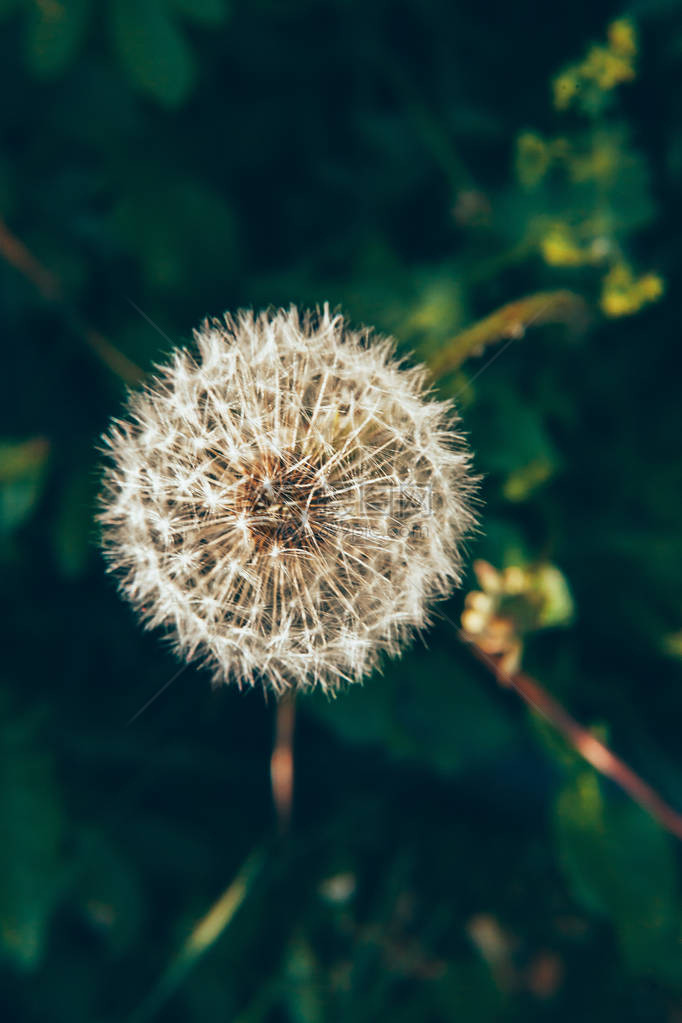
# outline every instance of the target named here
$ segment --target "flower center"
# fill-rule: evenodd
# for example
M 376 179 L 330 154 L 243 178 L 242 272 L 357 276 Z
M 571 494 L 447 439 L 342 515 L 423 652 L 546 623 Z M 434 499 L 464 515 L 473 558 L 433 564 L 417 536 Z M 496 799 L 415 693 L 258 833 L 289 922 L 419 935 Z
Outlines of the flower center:
M 274 550 L 313 550 L 323 543 L 329 531 L 329 515 L 330 495 L 323 481 L 320 468 L 305 458 L 296 458 L 292 453 L 266 458 L 251 466 L 237 489 L 238 512 L 244 516 L 250 536 L 260 551 L 270 553 Z

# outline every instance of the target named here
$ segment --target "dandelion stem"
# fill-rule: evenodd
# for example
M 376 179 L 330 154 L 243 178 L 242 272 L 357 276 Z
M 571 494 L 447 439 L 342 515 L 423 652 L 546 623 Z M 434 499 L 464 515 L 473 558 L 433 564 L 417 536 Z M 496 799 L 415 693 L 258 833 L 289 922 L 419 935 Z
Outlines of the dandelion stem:
M 499 684 L 513 688 L 528 705 L 553 725 L 564 737 L 573 749 L 600 773 L 615 783 L 634 801 L 653 817 L 669 832 L 682 840 L 682 815 L 667 804 L 657 791 L 640 777 L 633 769 L 593 735 L 590 731 L 576 721 L 556 698 L 549 694 L 537 680 L 522 671 L 507 672 L 500 657 L 494 657 L 484 652 L 475 644 L 470 644 L 474 655 L 493 673 Z
M 270 763 L 272 794 L 277 815 L 280 833 L 284 833 L 289 830 L 293 798 L 294 768 L 293 742 L 295 723 L 295 694 L 291 692 L 284 695 L 276 704 L 275 741 Z

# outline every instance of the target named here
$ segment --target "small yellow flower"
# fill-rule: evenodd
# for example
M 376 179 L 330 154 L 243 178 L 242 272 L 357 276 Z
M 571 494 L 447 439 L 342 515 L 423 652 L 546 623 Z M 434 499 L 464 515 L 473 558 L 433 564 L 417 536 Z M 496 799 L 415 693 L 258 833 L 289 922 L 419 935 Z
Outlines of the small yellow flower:
M 634 68 L 631 61 L 604 47 L 594 46 L 589 52 L 579 71 L 586 80 L 593 81 L 601 91 L 609 91 L 622 82 L 635 78 Z
M 627 19 L 618 19 L 608 27 L 608 45 L 592 45 L 583 60 L 566 68 L 553 82 L 554 104 L 558 110 L 567 109 L 580 93 L 584 92 L 582 104 L 587 109 L 600 103 L 600 93 L 607 93 L 623 82 L 632 80 L 635 76 L 634 60 L 637 53 L 637 42 L 633 24 Z
M 603 313 L 612 318 L 635 314 L 646 304 L 656 301 L 663 295 L 664 283 L 661 277 L 654 273 L 648 273 L 638 278 L 634 276 L 632 269 L 623 261 L 614 265 L 603 280 L 600 303 Z
M 592 261 L 590 253 L 579 246 L 572 236 L 570 230 L 563 225 L 558 225 L 550 229 L 540 242 L 540 247 L 543 258 L 547 264 L 554 266 L 580 266 Z
M 658 275 L 654 273 L 648 273 L 639 279 L 639 290 L 642 297 L 645 301 L 655 301 L 662 297 L 664 290 L 664 283 L 662 278 Z
M 518 671 L 523 648 L 523 637 L 527 634 L 544 628 L 569 625 L 574 613 L 573 601 L 566 579 L 557 567 L 547 562 L 524 566 L 516 564 L 508 566 L 501 572 L 484 560 L 476 560 L 473 565 L 481 590 L 470 591 L 466 596 L 461 622 L 466 638 L 488 656 L 499 658 L 500 665 L 508 672 Z
M 637 40 L 635 28 L 632 22 L 626 18 L 621 18 L 611 23 L 608 28 L 608 38 L 610 49 L 616 54 L 625 58 L 633 58 L 637 53 Z
M 581 83 L 575 69 L 573 68 L 562 73 L 553 80 L 553 87 L 554 105 L 559 110 L 567 109 L 580 91 Z

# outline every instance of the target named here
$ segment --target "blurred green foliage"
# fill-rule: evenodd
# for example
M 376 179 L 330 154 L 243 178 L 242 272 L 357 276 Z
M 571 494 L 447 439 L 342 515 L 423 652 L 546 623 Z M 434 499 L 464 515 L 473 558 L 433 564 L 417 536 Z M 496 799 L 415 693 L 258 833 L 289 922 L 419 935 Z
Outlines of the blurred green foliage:
M 447 353 L 441 392 L 458 399 L 483 481 L 482 527 L 470 553 L 540 585 L 523 664 L 678 807 L 682 805 L 680 643 L 682 536 L 677 293 L 682 259 L 682 5 L 679 0 L 565 5 L 544 19 L 535 3 L 454 5 L 441 0 L 285 0 L 0 0 L 0 218 L 0 301 L 3 347 L 0 459 L 0 594 L 3 622 L 0 714 L 0 980 L 7 1019 L 69 1021 L 230 1019 L 241 1022 L 593 1020 L 678 1023 L 682 1015 L 682 911 L 679 843 L 594 771 L 474 661 L 455 633 L 464 599 L 458 594 L 404 658 L 335 700 L 302 698 L 297 721 L 294 826 L 288 840 L 276 839 L 268 771 L 275 708 L 258 694 L 211 690 L 205 675 L 188 668 L 133 722 L 125 724 L 178 670 L 156 636 L 143 635 L 103 574 L 92 517 L 100 435 L 124 395 L 121 381 L 101 362 L 85 323 L 145 370 L 188 336 L 201 317 L 241 306 L 331 301 L 356 322 L 370 322 L 434 364 Z M 583 298 L 591 315 L 532 319 L 457 349 L 464 328 L 524 295 L 561 290 Z M 188 966 L 192 938 L 255 849 L 264 852 L 261 865 Z M 51 300 L 31 283 L 31 257 L 55 275 L 65 301 Z

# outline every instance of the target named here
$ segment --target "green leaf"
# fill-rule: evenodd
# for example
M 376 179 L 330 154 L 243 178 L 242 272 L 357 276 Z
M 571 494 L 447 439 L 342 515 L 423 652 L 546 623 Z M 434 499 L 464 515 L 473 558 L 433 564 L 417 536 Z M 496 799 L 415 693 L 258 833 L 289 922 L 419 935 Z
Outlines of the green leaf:
M 162 0 L 113 0 L 111 8 L 113 37 L 114 43 L 124 68 L 132 84 L 169 108 L 181 104 L 188 96 L 194 82 L 194 67 L 192 57 L 183 35 L 175 24 Z
M 209 25 L 217 25 L 225 21 L 229 12 L 229 4 L 224 0 L 170 0 L 171 5 L 175 7 L 180 14 L 199 23 Z
M 509 502 L 520 502 L 526 500 L 553 475 L 555 467 L 551 461 L 544 457 L 540 457 L 530 462 L 509 475 L 503 486 L 503 495 Z
M 562 572 L 555 566 L 548 563 L 543 563 L 537 567 L 534 573 L 535 589 L 541 596 L 541 601 L 538 613 L 538 628 L 548 628 L 570 624 L 575 614 L 575 606 L 568 582 Z
M 317 694 L 311 695 L 306 705 L 346 741 L 383 746 L 387 753 L 397 759 L 414 761 L 448 777 L 485 761 L 509 745 L 515 734 L 511 722 L 488 694 L 478 678 L 454 657 L 435 651 L 413 650 L 400 661 L 386 666 L 386 675 L 375 674 L 362 686 L 352 686 L 333 700 Z
M 129 860 L 104 834 L 94 831 L 85 835 L 84 851 L 76 885 L 78 898 L 83 911 L 93 927 L 106 938 L 111 948 L 120 954 L 135 940 L 139 929 L 142 894 L 134 867 Z
M 479 464 L 485 473 L 501 474 L 506 477 L 504 495 L 509 501 L 522 501 L 555 473 L 559 466 L 560 458 L 548 433 L 542 415 L 538 409 L 508 389 L 497 389 L 479 401 L 473 413 L 474 425 L 473 437 Z
M 61 574 L 69 578 L 75 578 L 85 573 L 92 549 L 91 542 L 94 531 L 93 517 L 94 507 L 93 478 L 89 467 L 74 474 L 68 479 L 60 497 L 53 542 L 54 553 Z
M 461 659 L 439 651 L 415 650 L 395 667 L 394 680 L 396 687 L 395 716 L 401 748 L 409 758 L 426 764 L 442 774 L 451 775 L 479 765 L 509 746 L 515 734 L 511 721 L 485 688 L 485 684 Z
M 522 565 L 533 562 L 532 553 L 527 543 L 522 530 L 517 524 L 490 514 L 486 516 L 484 533 L 472 546 L 472 554 L 477 558 L 481 558 L 502 569 L 512 565 Z
M 148 282 L 153 287 L 165 290 L 181 288 L 190 279 L 204 286 L 212 283 L 219 286 L 234 265 L 236 247 L 234 223 L 231 209 L 220 194 L 196 182 L 184 182 L 171 185 L 148 187 L 125 197 L 116 210 L 117 229 L 139 259 Z
M 497 1023 L 504 1018 L 504 996 L 488 964 L 479 959 L 467 958 L 449 963 L 443 977 L 434 983 L 433 1000 L 440 1010 L 433 1018 L 447 1019 L 472 1023 Z M 411 1019 L 420 1018 L 418 1013 L 412 1015 Z
M 45 481 L 49 448 L 49 443 L 43 438 L 34 438 L 23 442 L 0 441 L 0 535 L 8 534 L 16 528 L 29 516 L 41 495 Z
M 284 973 L 286 980 L 284 987 L 287 1014 L 293 1023 L 320 1023 L 325 1018 L 319 990 L 319 966 L 315 956 L 315 949 L 300 936 L 291 942 L 284 965 Z
M 11 210 L 13 199 L 13 180 L 12 167 L 9 161 L 0 157 L 0 216 L 7 217 Z
M 635 972 L 650 972 L 669 980 L 675 957 L 679 955 L 679 918 L 674 861 L 668 837 L 651 817 L 631 801 L 604 802 L 596 773 L 588 769 L 575 774 L 559 794 L 555 810 L 555 830 L 561 865 L 575 897 L 589 911 L 608 917 L 614 926 L 625 958 Z
M 7 17 L 15 11 L 24 0 L 0 0 L 0 19 Z
M 38 965 L 43 951 L 49 919 L 55 904 L 63 871 L 60 859 L 60 842 L 62 826 L 59 793 L 54 779 L 51 761 L 44 752 L 34 747 L 35 738 L 16 722 L 5 725 L 0 735 L 0 828 L 3 838 L 0 848 L 0 945 L 8 956 L 18 965 L 28 969 Z
M 75 55 L 84 37 L 88 23 L 90 11 L 90 0 L 52 0 L 48 3 L 33 3 L 28 23 L 26 41 L 28 62 L 31 69 L 36 75 L 43 76 L 57 75 L 65 70 Z

